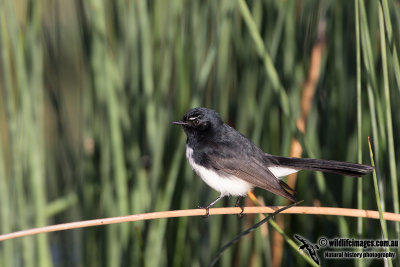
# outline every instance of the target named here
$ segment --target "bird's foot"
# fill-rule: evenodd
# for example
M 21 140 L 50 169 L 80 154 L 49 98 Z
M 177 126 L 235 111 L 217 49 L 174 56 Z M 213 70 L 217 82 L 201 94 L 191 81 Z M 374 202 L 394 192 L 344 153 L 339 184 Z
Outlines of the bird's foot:
M 204 207 L 202 206 L 198 206 L 199 209 L 205 209 L 206 210 L 206 214 L 202 216 L 204 217 L 202 218 L 208 218 L 209 216 L 209 206 Z
M 244 206 L 242 205 L 240 205 L 240 201 L 241 197 L 238 197 L 238 198 L 235 204 L 235 207 L 240 207 L 241 211 L 242 212 L 238 214 L 238 217 L 242 217 L 243 215 L 244 210 Z

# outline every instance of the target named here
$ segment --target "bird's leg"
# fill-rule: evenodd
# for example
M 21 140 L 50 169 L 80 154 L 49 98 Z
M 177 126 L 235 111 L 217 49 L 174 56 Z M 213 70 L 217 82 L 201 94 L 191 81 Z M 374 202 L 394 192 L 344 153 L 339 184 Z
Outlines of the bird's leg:
M 206 209 L 206 215 L 204 216 L 205 218 L 209 217 L 209 208 L 212 206 L 222 198 L 225 196 L 221 195 L 219 197 L 208 205 L 204 207 L 202 206 L 198 206 L 198 208 L 202 209 Z
M 243 216 L 244 208 L 244 206 L 242 205 L 240 205 L 240 201 L 242 197 L 240 196 L 239 196 L 236 201 L 235 206 L 236 207 L 240 207 L 241 211 L 240 215 L 239 213 L 238 215 L 239 217 Z

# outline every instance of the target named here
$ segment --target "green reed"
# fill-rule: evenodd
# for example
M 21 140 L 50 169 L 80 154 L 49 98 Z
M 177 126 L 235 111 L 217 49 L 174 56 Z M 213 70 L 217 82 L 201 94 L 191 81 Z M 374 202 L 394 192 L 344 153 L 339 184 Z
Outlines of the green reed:
M 304 156 L 369 163 L 367 139 L 370 135 L 374 154 L 379 202 L 371 198 L 374 185 L 371 174 L 361 179 L 300 171 L 296 185 L 297 198 L 306 200 L 303 205 L 314 205 L 369 209 L 399 212 L 398 195 L 399 112 L 400 76 L 398 54 L 399 5 L 392 1 L 278 1 L 274 0 L 156 1 L 22 1 L 0 0 L 0 230 L 4 233 L 50 224 L 163 210 L 195 208 L 216 198 L 218 194 L 210 189 L 193 173 L 185 159 L 185 138 L 181 129 L 171 124 L 193 106 L 205 106 L 217 110 L 224 120 L 247 136 L 268 153 L 289 156 L 293 137 L 300 141 Z M 258 216 L 212 216 L 208 219 L 184 218 L 132 223 L 40 235 L 3 242 L 0 248 L 0 266 L 202 266 L 208 264 L 218 249 L 242 230 L 258 221 Z M 322 236 L 379 239 L 382 233 L 379 221 L 323 216 L 285 215 L 282 266 L 308 266 L 307 262 L 295 250 L 297 243 L 289 238 L 296 232 L 313 242 Z M 276 228 L 268 226 L 268 234 L 256 231 L 225 252 L 218 263 L 222 266 L 247 265 L 271 266 L 274 244 L 269 234 Z M 309 72 L 311 53 L 323 23 L 325 27 L 326 44 L 322 54 L 320 73 L 304 135 L 296 128 L 296 121 L 301 113 L 301 93 Z M 256 195 L 264 197 L 266 205 L 285 204 L 284 200 L 257 189 Z M 387 223 L 388 239 L 399 239 L 399 225 Z M 217 206 L 232 206 L 235 200 L 227 198 Z M 329 261 L 333 265 L 340 265 L 341 261 Z M 365 266 L 371 262 L 357 262 Z

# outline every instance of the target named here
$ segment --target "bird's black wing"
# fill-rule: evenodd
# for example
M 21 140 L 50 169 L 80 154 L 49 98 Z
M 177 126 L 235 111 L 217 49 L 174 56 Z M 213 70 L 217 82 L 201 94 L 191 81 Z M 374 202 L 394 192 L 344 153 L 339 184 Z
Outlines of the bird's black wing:
M 224 174 L 228 174 L 233 175 L 257 187 L 261 188 L 288 199 L 293 202 L 297 202 L 293 194 L 294 191 L 285 183 L 274 176 L 272 172 L 268 168 L 268 163 L 263 159 L 264 153 L 259 148 L 252 144 L 240 142 L 238 147 L 234 147 L 235 144 L 227 143 L 214 144 L 211 149 L 211 151 L 203 154 L 205 160 L 208 166 L 213 168 L 215 170 Z

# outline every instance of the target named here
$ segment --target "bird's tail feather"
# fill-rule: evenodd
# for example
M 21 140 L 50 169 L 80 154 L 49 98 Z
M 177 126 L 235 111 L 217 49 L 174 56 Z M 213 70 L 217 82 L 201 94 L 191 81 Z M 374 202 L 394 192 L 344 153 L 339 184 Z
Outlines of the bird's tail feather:
M 373 171 L 374 168 L 372 166 L 368 165 L 346 162 L 337 161 L 331 160 L 325 160 L 305 158 L 293 158 L 289 157 L 273 156 L 280 166 L 282 166 L 295 169 L 304 170 L 320 171 L 325 172 L 334 173 L 348 176 L 359 177 L 363 176 Z

